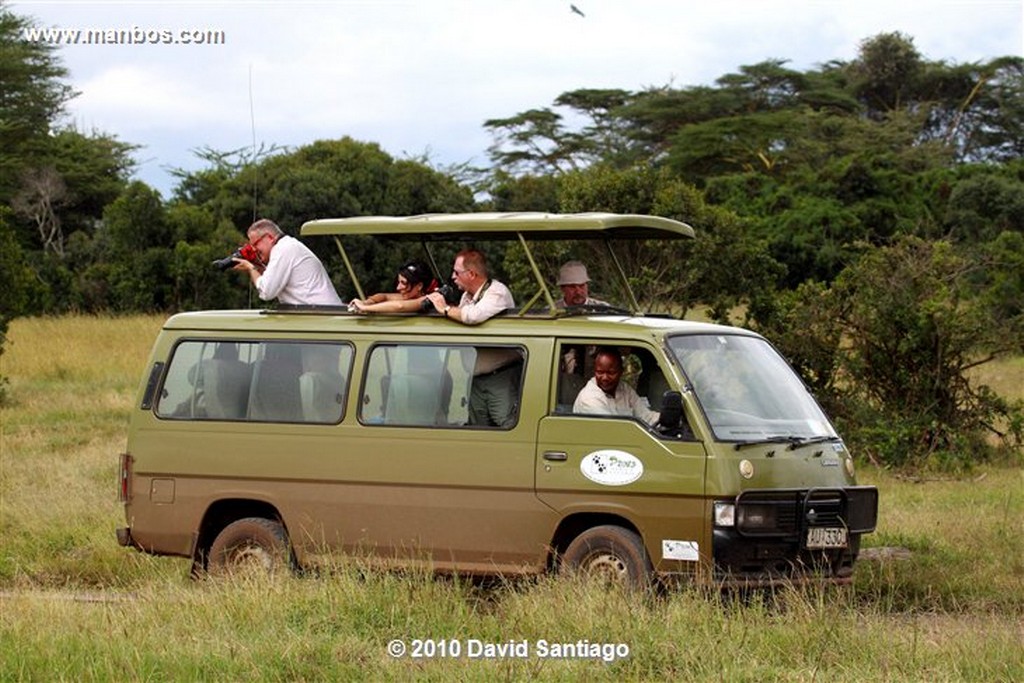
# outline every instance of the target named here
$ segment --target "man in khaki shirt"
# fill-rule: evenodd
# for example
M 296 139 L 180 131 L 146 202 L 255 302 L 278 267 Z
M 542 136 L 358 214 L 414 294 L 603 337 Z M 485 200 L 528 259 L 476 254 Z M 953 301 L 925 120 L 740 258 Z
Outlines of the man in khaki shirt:
M 469 397 L 469 424 L 507 428 L 513 425 L 517 417 L 522 358 L 518 350 L 498 348 L 482 348 L 477 351 L 473 371 L 474 376 Z M 467 325 L 476 325 L 515 305 L 511 292 L 504 284 L 489 277 L 485 256 L 477 250 L 468 249 L 460 252 L 455 258 L 452 275 L 456 285 L 464 292 L 458 306 L 447 305 L 440 291 L 427 295 L 437 311 L 446 317 Z
M 467 249 L 456 255 L 452 274 L 455 283 L 463 292 L 459 305 L 454 307 L 447 304 L 441 292 L 432 293 L 427 297 L 433 304 L 437 312 L 458 322 L 469 325 L 476 325 L 507 309 L 516 307 L 511 293 L 506 285 L 489 277 L 485 256 L 477 250 Z
M 590 279 L 585 265 L 579 261 L 567 261 L 560 269 L 557 283 L 563 294 L 562 298 L 555 302 L 555 306 L 559 308 L 565 308 L 569 306 L 585 306 L 608 305 L 607 302 L 590 297 L 589 292 Z

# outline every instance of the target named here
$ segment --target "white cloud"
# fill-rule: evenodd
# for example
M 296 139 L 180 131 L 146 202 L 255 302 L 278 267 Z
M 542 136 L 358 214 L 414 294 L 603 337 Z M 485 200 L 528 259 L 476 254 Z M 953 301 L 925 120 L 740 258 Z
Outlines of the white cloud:
M 94 119 L 116 119 L 130 125 L 133 130 L 141 131 L 162 129 L 179 130 L 225 123 L 230 113 L 229 100 L 221 93 L 213 93 L 202 84 L 184 74 L 173 72 L 164 67 L 144 67 L 127 65 L 111 67 L 76 85 L 82 91 L 75 103 L 75 109 Z
M 584 87 L 637 90 L 650 86 L 707 84 L 741 66 L 773 58 L 787 59 L 794 69 L 807 69 L 834 59 L 854 59 L 860 41 L 882 32 L 899 31 L 912 37 L 924 57 L 963 63 L 1024 51 L 1024 11 L 1019 0 L 636 0 L 573 0 L 587 17 L 571 13 L 568 0 L 357 0 L 336 2 L 16 2 L 9 5 L 16 13 L 36 16 L 45 27 L 219 29 L 226 33 L 225 45 L 65 46 L 60 53 L 81 95 L 70 106 L 74 120 L 146 146 L 142 178 L 166 191 L 171 181 L 159 168 L 192 164 L 189 149 L 205 146 L 229 150 L 251 144 L 250 114 L 254 115 L 258 140 L 291 146 L 347 135 L 379 143 L 393 155 L 418 154 L 430 148 L 439 162 L 485 161 L 489 137 L 481 126 L 486 119 L 510 116 L 528 108 L 549 106 L 561 92 Z

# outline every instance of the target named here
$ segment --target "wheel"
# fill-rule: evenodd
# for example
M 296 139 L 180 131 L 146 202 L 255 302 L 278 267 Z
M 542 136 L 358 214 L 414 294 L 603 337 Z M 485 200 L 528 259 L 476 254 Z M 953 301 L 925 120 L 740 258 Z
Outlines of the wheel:
M 607 584 L 620 585 L 631 588 L 645 588 L 650 584 L 653 569 L 641 539 L 635 532 L 615 525 L 604 525 L 589 529 L 578 536 L 570 543 L 561 559 L 561 572 L 568 574 L 576 574 L 599 580 Z
M 249 572 L 253 573 L 272 574 L 276 571 L 290 566 L 290 548 L 288 538 L 283 526 L 280 522 L 263 518 L 253 517 L 238 520 L 228 525 L 218 534 L 210 548 L 208 562 L 208 571 L 214 575 L 229 575 Z

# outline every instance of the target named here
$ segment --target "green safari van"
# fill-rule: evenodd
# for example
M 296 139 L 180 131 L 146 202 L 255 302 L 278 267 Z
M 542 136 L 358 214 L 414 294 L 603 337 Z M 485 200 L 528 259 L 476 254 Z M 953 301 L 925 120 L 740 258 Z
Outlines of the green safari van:
M 334 239 L 361 299 L 364 293 L 345 245 L 354 235 L 419 245 L 436 274 L 449 272 L 435 257 L 439 245 L 487 240 L 519 243 L 538 290 L 518 308 L 471 327 L 432 313 L 357 315 L 342 307 L 295 307 L 177 314 L 168 319 L 156 340 L 132 410 L 125 453 L 120 456 L 119 494 L 127 524 L 116 531 L 119 544 L 149 553 L 191 557 L 195 572 L 225 573 L 244 568 L 314 567 L 346 555 L 384 566 L 427 566 L 439 571 L 481 575 L 574 571 L 636 586 L 676 579 L 724 585 L 766 585 L 804 581 L 849 582 L 863 535 L 876 529 L 878 489 L 856 484 L 852 454 L 800 379 L 767 340 L 749 330 L 643 314 L 622 272 L 624 304 L 559 309 L 532 251 L 547 240 L 604 242 L 618 271 L 613 242 L 693 239 L 691 226 L 659 217 L 596 213 L 563 215 L 527 213 L 366 217 L 310 221 L 301 234 Z M 654 426 L 633 417 L 574 413 L 574 397 L 592 376 L 595 349 L 616 348 L 625 360 L 625 379 L 661 418 Z M 481 372 L 482 360 L 507 358 L 502 370 L 516 399 L 501 427 L 474 423 L 470 410 L 475 388 L 496 371 Z

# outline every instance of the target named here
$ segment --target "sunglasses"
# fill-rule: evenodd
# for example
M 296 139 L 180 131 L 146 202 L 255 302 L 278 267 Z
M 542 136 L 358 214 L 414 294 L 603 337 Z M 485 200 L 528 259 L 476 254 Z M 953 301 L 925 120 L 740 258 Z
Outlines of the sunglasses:
M 250 243 L 253 247 L 257 247 L 263 239 L 270 237 L 270 234 L 266 233 L 260 235 L 255 241 Z

